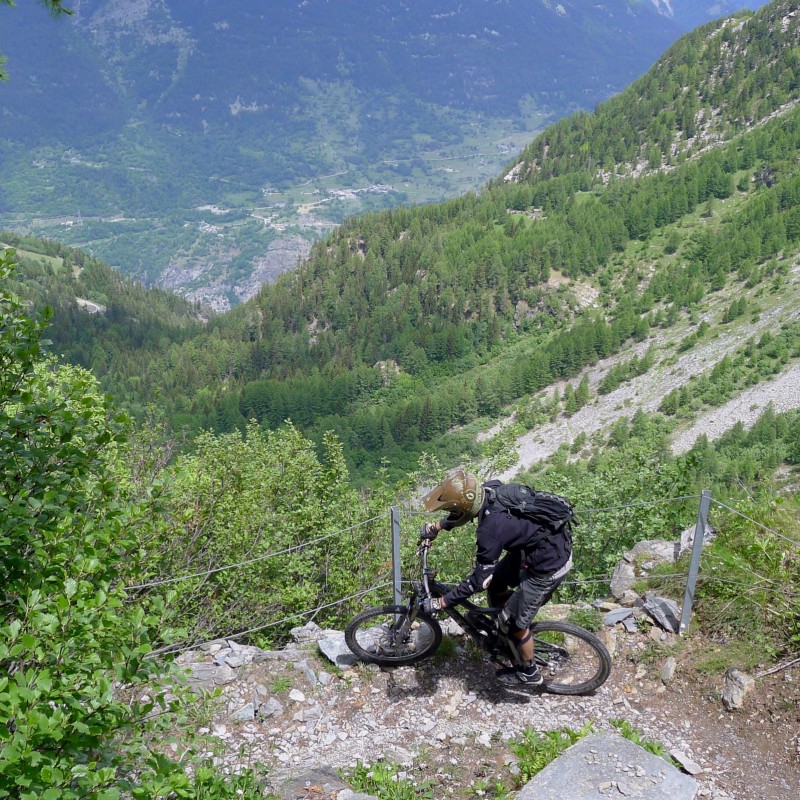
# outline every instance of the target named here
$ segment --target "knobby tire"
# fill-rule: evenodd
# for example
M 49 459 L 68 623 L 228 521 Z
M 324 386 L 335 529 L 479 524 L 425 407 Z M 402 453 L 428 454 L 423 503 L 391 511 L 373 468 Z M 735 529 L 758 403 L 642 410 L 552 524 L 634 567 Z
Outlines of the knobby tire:
M 555 621 L 539 621 L 530 628 L 534 641 L 536 663 L 544 677 L 543 689 L 548 692 L 561 695 L 577 695 L 586 694 L 599 688 L 609 677 L 612 665 L 611 658 L 606 648 L 597 636 L 572 623 Z
M 345 640 L 348 647 L 360 660 L 385 666 L 401 666 L 415 663 L 431 656 L 441 644 L 442 632 L 439 622 L 420 612 L 408 627 L 408 607 L 401 605 L 385 605 L 368 608 L 354 617 L 345 630 Z M 405 630 L 404 634 L 398 636 L 396 632 Z

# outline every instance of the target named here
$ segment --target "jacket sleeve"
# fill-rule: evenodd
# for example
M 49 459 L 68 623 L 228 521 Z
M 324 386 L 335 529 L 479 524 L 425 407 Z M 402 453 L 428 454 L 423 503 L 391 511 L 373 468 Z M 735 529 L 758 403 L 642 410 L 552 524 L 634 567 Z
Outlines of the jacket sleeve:
M 478 592 L 485 588 L 489 579 L 493 574 L 497 562 L 490 564 L 484 564 L 476 563 L 472 573 L 444 596 L 444 600 L 447 606 L 452 606 Z
M 464 525 L 472 519 L 473 517 L 465 513 L 461 513 L 451 512 L 448 516 L 439 521 L 442 530 L 449 531 L 457 527 Z
M 456 587 L 444 595 L 444 601 L 449 606 L 457 603 L 486 588 L 493 574 L 503 549 L 502 541 L 495 534 L 493 520 L 486 516 L 481 516 L 476 536 L 477 540 L 477 548 L 476 563 L 470 575 L 459 583 Z

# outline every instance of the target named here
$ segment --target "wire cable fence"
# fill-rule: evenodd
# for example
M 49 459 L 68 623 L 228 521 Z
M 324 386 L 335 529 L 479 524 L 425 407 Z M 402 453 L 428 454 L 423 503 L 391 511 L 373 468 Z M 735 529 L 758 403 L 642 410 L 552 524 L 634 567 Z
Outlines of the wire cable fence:
M 370 597 L 377 599 L 377 593 L 391 584 L 392 555 L 389 546 L 387 515 L 374 515 L 359 522 L 290 544 L 285 540 L 302 536 L 298 532 L 254 530 L 242 537 L 243 545 L 252 551 L 258 545 L 267 552 L 214 565 L 212 548 L 203 549 L 200 556 L 209 563 L 202 569 L 191 569 L 191 559 L 178 555 L 177 562 L 190 565 L 190 569 L 129 585 L 126 589 L 138 597 L 154 591 L 165 598 L 172 616 L 184 628 L 179 634 L 173 633 L 155 647 L 154 654 L 167 656 L 219 639 L 254 639 L 272 645 L 288 636 L 292 620 L 322 616 L 326 623 L 356 611 L 358 601 Z M 222 552 L 236 552 L 229 547 Z
M 382 518 L 378 516 L 374 517 L 305 542 L 276 551 L 238 562 L 218 567 L 210 568 L 189 574 L 159 579 L 144 583 L 127 586 L 126 591 L 142 590 L 200 578 L 205 578 L 218 573 L 251 565 L 283 555 L 298 551 L 351 531 Z
M 179 642 L 166 643 L 154 653 L 169 656 L 215 640 L 249 638 L 267 631 L 279 632 L 294 620 L 310 619 L 335 610 L 339 617 L 358 610 L 359 604 L 388 601 L 381 593 L 391 588 L 397 603 L 410 582 L 401 569 L 415 550 L 419 517 L 431 518 L 420 510 L 392 508 L 389 515 L 378 515 L 304 541 L 234 562 L 162 577 L 126 587 L 134 593 L 165 587 L 172 589 L 196 580 L 199 588 L 192 594 L 185 610 L 196 607 L 198 622 Z M 711 504 L 717 512 L 730 514 L 797 550 L 799 541 L 749 516 L 705 491 L 700 494 L 689 494 L 600 507 L 577 508 L 576 516 L 580 522 L 573 533 L 575 570 L 562 584 L 558 594 L 569 600 L 596 596 L 600 587 L 609 587 L 602 596 L 622 599 L 627 591 L 663 590 L 676 601 L 682 593 L 680 634 L 687 630 L 698 586 L 728 586 L 740 596 L 731 602 L 755 603 L 767 596 L 781 597 L 784 602 L 796 602 L 800 594 L 778 580 L 759 575 L 754 567 L 751 582 L 724 573 L 727 563 L 703 547 L 713 530 L 708 521 Z M 249 576 L 273 562 L 272 574 L 280 575 L 285 561 L 310 549 L 314 563 L 314 580 L 320 583 L 307 593 L 313 600 L 304 611 L 293 611 L 290 604 L 269 602 L 259 611 L 239 606 L 213 620 L 203 613 L 203 593 L 212 579 L 215 590 L 224 575 Z M 474 538 L 462 531 L 441 538 L 436 544 L 444 566 L 441 580 L 458 580 L 469 574 L 474 556 Z M 264 619 L 254 624 L 236 625 L 237 620 L 254 622 L 257 613 Z M 640 543 L 657 540 L 652 549 Z M 347 559 L 342 563 L 342 548 L 347 548 Z M 680 568 L 670 570 L 670 563 Z
M 796 549 L 800 549 L 800 542 L 754 519 L 725 503 L 716 499 L 712 498 L 712 502 L 718 506 L 725 509 L 757 527 L 762 530 L 778 538 L 788 542 Z
M 374 585 L 368 589 L 357 592 L 335 601 L 319 605 L 314 608 L 288 615 L 280 619 L 272 621 L 233 633 L 214 635 L 202 640 L 198 640 L 177 647 L 169 646 L 153 651 L 150 656 L 161 656 L 175 654 L 188 651 L 217 641 L 228 640 L 236 640 L 272 628 L 282 626 L 294 621 L 309 617 L 313 619 L 320 611 L 340 606 L 355 599 L 360 599 L 379 590 L 391 586 L 391 582 L 387 581 Z

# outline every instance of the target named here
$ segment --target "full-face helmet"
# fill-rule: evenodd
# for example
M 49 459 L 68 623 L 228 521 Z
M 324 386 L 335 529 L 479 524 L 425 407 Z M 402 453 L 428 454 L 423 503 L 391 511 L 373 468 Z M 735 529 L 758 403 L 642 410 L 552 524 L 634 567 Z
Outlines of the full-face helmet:
M 452 473 L 441 483 L 425 495 L 422 499 L 423 507 L 430 512 L 440 510 L 450 511 L 452 517 L 462 517 L 464 523 L 477 516 L 483 500 L 483 490 L 475 476 L 459 468 Z

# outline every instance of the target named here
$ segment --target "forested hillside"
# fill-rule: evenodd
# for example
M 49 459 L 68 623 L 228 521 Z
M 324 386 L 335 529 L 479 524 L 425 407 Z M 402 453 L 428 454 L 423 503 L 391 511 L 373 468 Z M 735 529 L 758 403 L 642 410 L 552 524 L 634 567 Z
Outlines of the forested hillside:
M 743 8 L 757 9 L 765 4 L 762 0 L 751 0 L 747 2 L 737 2 L 737 0 L 650 0 L 660 13 L 667 15 L 687 28 L 691 29 L 721 17 L 730 15 Z
M 795 160 L 800 142 L 800 116 L 796 108 L 798 23 L 789 3 L 776 2 L 751 17 L 712 24 L 678 42 L 643 79 L 590 115 L 578 114 L 547 129 L 526 150 L 520 162 L 482 192 L 439 204 L 372 214 L 347 221 L 295 271 L 234 312 L 210 319 L 202 331 L 185 326 L 137 345 L 136 337 L 108 335 L 93 356 L 81 344 L 80 319 L 96 331 L 113 321 L 106 316 L 55 316 L 54 341 L 85 364 L 95 363 L 107 386 L 141 415 L 154 396 L 175 429 L 228 431 L 243 427 L 248 418 L 273 428 L 288 418 L 318 440 L 327 429 L 341 437 L 350 467 L 367 477 L 386 459 L 402 471 L 431 446 L 453 459 L 475 452 L 475 420 L 489 422 L 512 402 L 530 423 L 561 411 L 573 412 L 589 400 L 587 386 L 568 386 L 568 397 L 545 400 L 535 393 L 662 331 L 696 325 L 702 316 L 721 323 L 728 307 L 785 281 L 800 242 Z M 629 374 L 650 369 L 653 359 L 627 367 Z
M 0 52 L 7 56 L 10 81 L 1 85 L 0 110 L 6 123 L 0 133 L 0 226 L 82 247 L 140 281 L 172 289 L 221 310 L 252 296 L 260 284 L 293 267 L 311 243 L 347 216 L 386 207 L 444 199 L 481 186 L 549 120 L 604 100 L 643 72 L 684 29 L 650 5 L 626 0 L 517 3 L 445 0 L 419 8 L 394 0 L 384 3 L 343 0 L 280 3 L 244 0 L 234 3 L 199 3 L 188 0 L 81 0 L 69 18 L 50 19 L 37 1 L 4 9 Z

